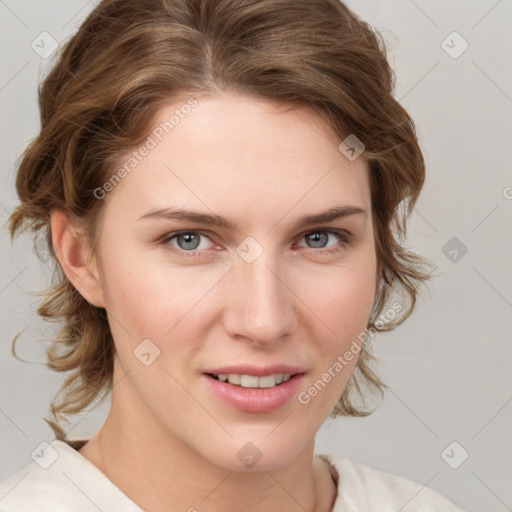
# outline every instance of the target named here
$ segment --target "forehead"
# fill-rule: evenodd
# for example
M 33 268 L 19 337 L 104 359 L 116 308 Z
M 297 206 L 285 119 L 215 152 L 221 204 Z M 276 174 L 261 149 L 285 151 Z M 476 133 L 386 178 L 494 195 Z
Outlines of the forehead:
M 215 211 L 222 209 L 225 216 L 242 214 L 249 219 L 264 215 L 282 214 L 291 208 L 317 210 L 342 204 L 348 204 L 368 208 L 370 202 L 367 164 L 362 157 L 350 162 L 337 148 L 340 142 L 326 121 L 313 110 L 306 108 L 287 108 L 282 105 L 231 93 L 225 93 L 209 96 L 197 96 L 193 107 L 186 97 L 161 108 L 155 118 L 152 130 L 143 145 L 152 147 L 141 159 L 138 148 L 126 158 L 139 158 L 127 177 L 117 186 L 112 198 L 112 202 L 125 201 L 133 205 L 133 216 L 145 213 L 142 209 L 175 206 L 187 206 Z

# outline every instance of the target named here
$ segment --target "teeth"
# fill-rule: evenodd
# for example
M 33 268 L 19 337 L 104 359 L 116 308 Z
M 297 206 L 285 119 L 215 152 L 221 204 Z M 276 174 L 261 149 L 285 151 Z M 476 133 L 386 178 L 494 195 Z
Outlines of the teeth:
M 241 380 L 240 384 L 242 387 L 249 388 L 255 388 L 259 387 L 259 378 L 256 376 L 245 375 L 241 375 Z M 229 381 L 229 376 L 228 379 Z
M 259 376 L 235 374 L 220 374 L 216 375 L 217 379 L 220 381 L 247 388 L 270 388 L 280 384 L 286 382 L 291 378 L 291 374 L 278 373 L 266 376 L 257 377 Z
M 263 376 L 258 378 L 258 387 L 261 388 L 269 388 L 273 387 L 277 385 L 277 376 L 275 375 L 271 375 L 267 376 Z

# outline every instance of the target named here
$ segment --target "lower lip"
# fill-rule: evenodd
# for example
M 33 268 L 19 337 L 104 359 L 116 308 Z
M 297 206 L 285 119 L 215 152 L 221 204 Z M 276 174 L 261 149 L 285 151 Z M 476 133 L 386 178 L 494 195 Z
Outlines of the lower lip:
M 298 391 L 305 374 L 298 374 L 292 377 L 286 382 L 275 386 L 271 388 L 246 388 L 217 380 L 205 374 L 202 374 L 211 390 L 220 398 L 232 406 L 238 409 L 246 412 L 261 413 L 270 412 L 281 407 L 294 397 Z

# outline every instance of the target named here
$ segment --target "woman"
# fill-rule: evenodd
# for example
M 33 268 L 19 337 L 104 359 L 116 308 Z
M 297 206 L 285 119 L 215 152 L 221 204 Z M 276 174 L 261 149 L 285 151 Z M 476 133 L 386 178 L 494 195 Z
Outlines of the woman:
M 400 245 L 407 219 L 421 190 L 425 168 L 412 120 L 393 97 L 393 78 L 380 37 L 337 0 L 266 1 L 216 0 L 105 0 L 93 11 L 64 49 L 40 91 L 41 132 L 26 150 L 16 178 L 20 204 L 11 217 L 11 235 L 24 230 L 44 231 L 60 274 L 39 310 L 42 317 L 64 322 L 47 356 L 50 369 L 70 372 L 52 406 L 50 424 L 57 438 L 35 450 L 33 464 L 1 484 L 0 507 L 3 512 L 22 510 L 197 510 L 334 511 L 351 510 L 454 511 L 461 510 L 433 490 L 335 455 L 314 456 L 315 434 L 328 416 L 366 416 L 364 398 L 368 392 L 382 393 L 384 385 L 372 370 L 368 342 L 377 331 L 389 330 L 405 320 L 413 309 L 418 285 L 427 279 L 421 258 Z M 86 441 L 67 439 L 64 421 L 111 391 L 111 412 L 99 432 Z M 390 301 L 393 288 L 402 300 Z

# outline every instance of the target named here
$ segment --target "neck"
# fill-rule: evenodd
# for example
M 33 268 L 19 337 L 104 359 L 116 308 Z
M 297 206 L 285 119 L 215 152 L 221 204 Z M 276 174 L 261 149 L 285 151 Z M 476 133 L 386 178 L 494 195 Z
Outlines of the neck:
M 196 452 L 142 411 L 146 412 L 142 402 L 135 404 L 124 395 L 129 385 L 114 387 L 111 410 L 103 427 L 79 452 L 89 459 L 125 494 L 141 508 L 155 512 L 173 509 L 193 512 L 204 509 L 214 512 L 240 509 L 248 511 L 286 512 L 326 512 L 331 510 L 336 494 L 336 488 L 324 462 L 314 456 L 314 438 L 291 463 L 272 471 L 253 471 L 237 472 L 214 464 Z

